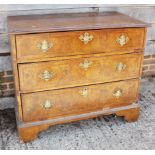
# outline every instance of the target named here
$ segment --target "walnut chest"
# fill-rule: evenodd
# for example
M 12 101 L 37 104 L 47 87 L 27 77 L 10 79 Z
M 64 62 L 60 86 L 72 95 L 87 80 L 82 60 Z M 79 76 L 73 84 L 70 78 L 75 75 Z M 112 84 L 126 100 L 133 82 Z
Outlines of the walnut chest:
M 8 23 L 12 53 L 12 61 L 13 67 L 17 101 L 16 108 L 17 125 L 19 133 L 20 140 L 24 142 L 30 141 L 37 137 L 38 133 L 46 129 L 51 125 L 70 122 L 95 117 L 101 115 L 115 114 L 119 116 L 123 116 L 129 122 L 136 121 L 139 115 L 140 108 L 138 102 L 138 96 L 143 60 L 143 54 L 145 45 L 146 31 L 148 24 L 125 15 L 115 12 L 105 12 L 103 13 L 85 13 L 41 15 L 11 16 L 8 19 Z

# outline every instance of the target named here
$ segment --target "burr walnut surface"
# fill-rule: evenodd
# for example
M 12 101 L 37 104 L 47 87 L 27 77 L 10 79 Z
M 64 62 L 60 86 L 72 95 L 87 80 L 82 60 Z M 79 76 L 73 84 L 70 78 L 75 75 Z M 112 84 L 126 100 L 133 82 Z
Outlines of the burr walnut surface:
M 35 139 L 40 132 L 52 125 L 71 122 L 96 117 L 100 115 L 116 114 L 118 116 L 123 116 L 129 123 L 137 120 L 139 115 L 140 109 L 138 102 L 138 98 L 144 51 L 146 36 L 146 32 L 148 24 L 117 12 L 105 12 L 103 13 L 86 13 L 39 15 L 34 15 L 16 16 L 8 17 L 8 26 L 10 37 L 13 70 L 15 83 L 17 104 L 15 108 L 16 110 L 17 126 L 21 142 L 27 142 Z

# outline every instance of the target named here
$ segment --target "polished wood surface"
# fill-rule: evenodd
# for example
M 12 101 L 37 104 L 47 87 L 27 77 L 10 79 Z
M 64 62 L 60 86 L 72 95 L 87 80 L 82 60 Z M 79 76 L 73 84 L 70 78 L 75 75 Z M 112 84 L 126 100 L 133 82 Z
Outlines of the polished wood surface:
M 87 113 L 93 111 L 100 110 L 104 108 L 108 108 L 108 109 L 116 107 L 124 106 L 132 103 L 136 101 L 137 99 L 138 88 L 139 84 L 139 80 L 127 80 L 129 81 L 125 81 L 105 84 L 86 86 L 71 88 L 49 91 L 34 93 L 26 94 L 22 94 L 23 119 L 25 121 L 34 121 L 43 120 L 51 118 L 62 117 L 68 115 L 74 115 L 83 113 Z M 121 89 L 122 91 L 122 96 L 118 97 L 116 97 L 113 95 L 116 89 Z M 46 101 L 52 102 L 52 106 L 48 109 L 44 108 L 44 103 L 45 105 Z
M 88 119 L 103 115 L 116 114 L 116 116 L 123 116 L 127 122 L 133 122 L 137 121 L 137 120 L 139 116 L 140 108 L 138 104 L 134 104 L 130 105 L 117 108 L 108 109 L 104 109 L 99 111 L 91 112 L 83 114 L 81 114 L 74 116 L 68 116 L 66 117 L 53 119 L 44 121 L 36 122 L 30 122 L 22 124 L 21 123 L 18 127 L 18 131 L 21 144 L 22 143 L 31 141 L 37 138 L 38 134 L 43 131 L 46 130 L 52 125 L 60 124 L 65 123 L 74 122 L 76 121 Z
M 24 143 L 35 139 L 40 132 L 45 130 L 51 125 L 71 122 L 95 117 L 101 115 L 115 114 L 122 117 L 129 122 L 137 121 L 140 110 L 138 102 L 138 96 L 140 79 L 141 75 L 146 35 L 146 28 L 149 24 L 136 20 L 128 16 L 114 12 L 107 12 L 105 13 L 87 13 L 69 14 L 21 16 L 9 17 L 9 29 L 12 52 L 12 59 L 15 82 L 17 103 L 15 108 L 16 110 L 17 125 L 20 139 Z
M 134 122 L 138 120 L 140 111 L 140 107 L 138 108 L 134 108 L 123 110 L 121 110 L 117 112 L 116 113 L 117 116 L 124 116 L 124 119 L 128 121 L 129 122 Z
M 35 59 L 52 57 L 69 56 L 73 55 L 97 53 L 110 52 L 115 50 L 116 51 L 130 50 L 139 49 L 143 49 L 144 47 L 143 40 L 145 33 L 144 34 L 145 30 L 144 28 L 130 28 L 126 29 L 113 29 L 101 30 L 79 31 L 70 32 L 48 33 L 35 34 L 23 35 L 18 35 L 16 36 L 17 48 L 17 59 L 25 61 L 31 59 L 31 60 Z M 53 46 L 46 51 L 42 51 L 42 50 L 38 48 L 38 44 L 39 44 L 44 41 L 48 41 L 46 42 L 52 45 Z M 80 36 L 86 34 L 84 33 L 88 33 L 88 34 L 93 36 L 93 39 L 86 44 L 84 44 L 84 42 L 79 39 Z M 121 46 L 117 41 L 117 40 L 122 34 L 129 38 L 129 40 L 125 45 Z
M 138 53 L 144 54 L 144 49 L 127 49 L 125 50 L 113 51 L 109 52 L 95 53 L 86 54 L 72 55 L 68 56 L 56 57 L 47 57 L 41 58 L 43 57 L 38 58 L 34 58 L 36 59 L 30 57 L 26 59 L 18 59 L 14 60 L 17 62 L 15 63 L 21 64 L 25 63 L 40 62 L 52 61 L 67 60 L 78 58 L 83 58 L 92 57 L 96 56 L 94 57 L 110 56 L 123 54 Z
M 17 67 L 19 67 L 20 85 L 21 92 L 32 92 L 38 90 L 45 90 L 62 88 L 71 87 L 96 83 L 110 82 L 113 81 L 122 80 L 139 77 L 140 73 L 140 68 L 142 56 L 142 54 L 137 54 L 133 53 L 135 54 L 117 55 L 113 56 L 97 57 L 91 57 L 83 59 L 82 58 L 78 59 L 73 59 L 61 61 L 55 61 L 47 62 L 35 63 L 21 64 Z M 46 71 L 54 75 L 47 81 L 41 78 L 41 75 Z M 121 71 L 117 71 L 117 65 L 121 63 L 124 64 L 125 68 Z M 88 65 L 90 62 L 90 64 L 87 69 L 83 68 L 83 66 L 88 60 Z
M 16 44 L 15 35 L 10 35 L 10 41 L 11 47 L 12 53 L 11 51 L 12 61 L 12 65 L 14 78 L 15 90 L 15 95 L 17 103 L 18 104 L 15 104 L 16 116 L 21 122 L 22 120 L 22 116 L 23 118 L 22 114 L 21 99 L 21 97 L 19 91 L 20 91 L 19 84 L 18 68 L 18 66 L 16 60 L 17 55 L 16 51 L 17 53 L 16 48 Z
M 145 27 L 150 26 L 150 24 L 140 21 L 123 14 L 116 12 L 103 12 L 101 13 L 77 13 L 55 14 L 39 15 L 11 16 L 8 19 L 8 21 L 9 33 L 20 34 L 26 33 L 51 32 L 62 31 L 81 30 L 97 29 L 112 28 L 116 28 L 137 27 Z

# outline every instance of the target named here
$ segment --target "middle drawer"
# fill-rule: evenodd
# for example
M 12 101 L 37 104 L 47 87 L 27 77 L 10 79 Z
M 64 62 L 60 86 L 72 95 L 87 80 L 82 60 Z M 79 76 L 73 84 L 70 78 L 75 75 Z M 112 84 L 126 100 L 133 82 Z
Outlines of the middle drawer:
M 39 90 L 43 90 L 63 88 L 70 87 L 85 85 L 99 83 L 108 82 L 127 79 L 136 78 L 140 76 L 140 69 L 142 54 L 136 53 L 133 54 L 129 54 L 109 56 L 97 57 L 78 58 L 74 59 L 57 61 L 42 62 L 36 63 L 23 64 L 19 64 L 19 66 L 20 88 L 22 92 L 29 92 Z

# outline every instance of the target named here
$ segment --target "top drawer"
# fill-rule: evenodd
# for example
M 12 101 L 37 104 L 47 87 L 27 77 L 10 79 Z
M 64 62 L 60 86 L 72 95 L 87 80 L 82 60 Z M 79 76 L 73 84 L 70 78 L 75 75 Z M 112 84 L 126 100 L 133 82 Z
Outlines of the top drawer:
M 144 46 L 144 37 L 145 33 L 144 28 L 128 28 L 126 29 L 108 29 L 100 30 L 78 31 L 67 32 L 49 33 L 32 34 L 24 35 L 17 35 L 16 37 L 17 49 L 17 59 L 24 60 L 24 61 L 43 58 L 56 57 L 67 56 L 71 55 L 88 54 L 94 53 L 109 52 L 114 50 L 116 51 L 127 50 L 142 49 Z

